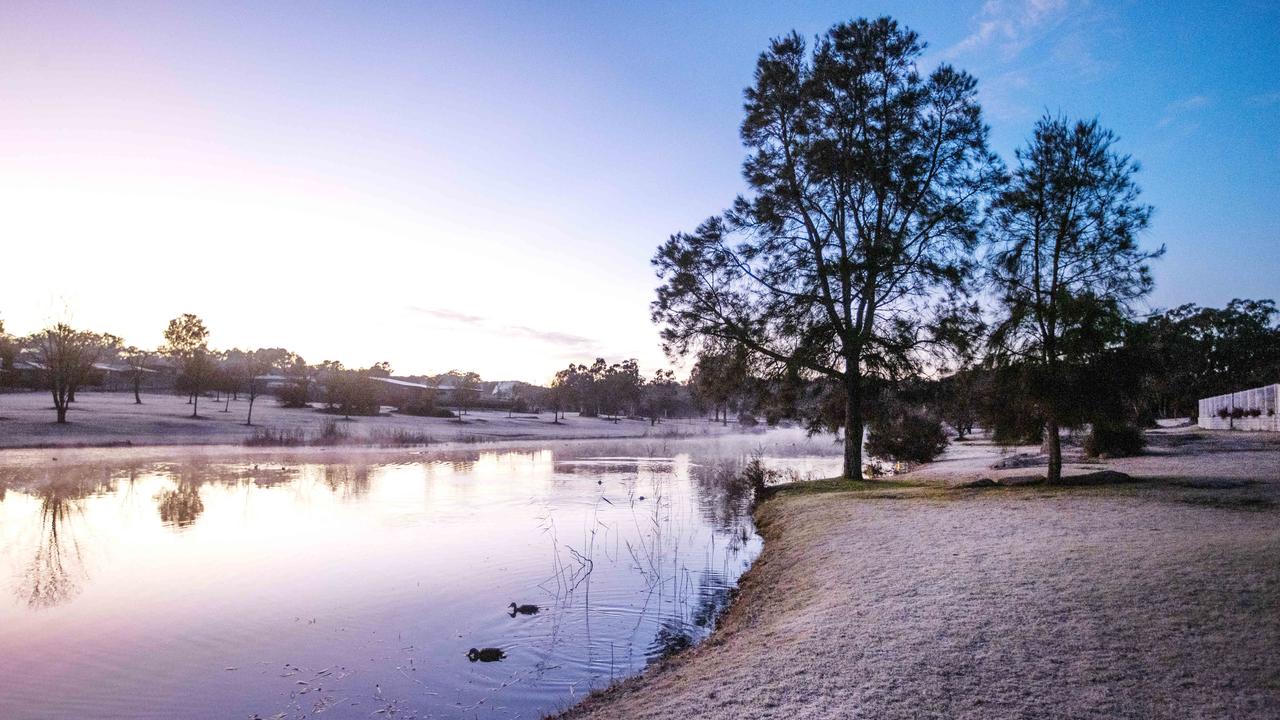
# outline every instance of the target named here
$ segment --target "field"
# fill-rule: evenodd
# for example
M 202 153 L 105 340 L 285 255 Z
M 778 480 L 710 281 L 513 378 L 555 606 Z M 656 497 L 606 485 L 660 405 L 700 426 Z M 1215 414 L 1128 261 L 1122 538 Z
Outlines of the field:
M 254 427 L 244 426 L 248 409 L 247 399 L 233 400 L 229 405 L 206 398 L 201 400 L 198 418 L 191 418 L 191 407 L 183 396 L 143 395 L 143 404 L 137 405 L 130 393 L 80 393 L 64 425 L 55 424 L 51 398 L 44 392 L 0 393 L 0 448 L 129 445 L 183 445 L 242 444 L 263 432 L 284 440 L 319 441 L 326 430 L 338 434 L 322 442 L 397 446 L 442 442 L 475 442 L 495 440 L 659 437 L 718 434 L 731 430 L 702 420 L 667 420 L 655 426 L 644 420 L 591 418 L 571 414 L 556 424 L 551 422 L 551 414 L 507 416 L 503 411 L 469 411 L 461 420 L 390 415 L 346 419 L 314 409 L 285 409 L 270 397 L 259 397 L 253 408 Z

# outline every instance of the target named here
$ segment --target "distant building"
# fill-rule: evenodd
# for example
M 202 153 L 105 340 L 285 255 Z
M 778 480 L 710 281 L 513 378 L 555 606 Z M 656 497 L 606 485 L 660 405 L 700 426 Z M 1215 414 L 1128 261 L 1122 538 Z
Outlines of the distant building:
M 1229 429 L 1249 431 L 1280 431 L 1280 383 L 1201 399 L 1198 404 L 1198 426 L 1205 429 Z

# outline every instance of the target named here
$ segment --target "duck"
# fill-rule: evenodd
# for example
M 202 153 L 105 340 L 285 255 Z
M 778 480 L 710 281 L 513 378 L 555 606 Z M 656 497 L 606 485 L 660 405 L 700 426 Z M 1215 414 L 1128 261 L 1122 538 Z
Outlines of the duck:
M 504 651 L 498 648 L 484 648 L 478 649 L 473 647 L 468 651 L 467 656 L 470 662 L 495 662 L 504 659 L 506 655 Z
M 518 604 L 513 601 L 509 606 L 509 613 L 513 618 L 517 614 L 530 615 L 539 613 L 540 607 L 534 604 Z

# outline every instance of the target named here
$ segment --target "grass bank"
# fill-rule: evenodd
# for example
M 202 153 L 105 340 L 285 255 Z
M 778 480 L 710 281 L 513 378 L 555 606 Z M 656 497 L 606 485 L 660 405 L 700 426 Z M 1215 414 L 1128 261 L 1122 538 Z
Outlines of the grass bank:
M 951 488 L 933 467 L 891 484 L 826 481 L 782 489 L 756 511 L 765 550 L 741 582 L 739 595 L 708 642 L 654 665 L 641 675 L 594 694 L 562 716 L 566 718 L 1043 718 L 1273 718 L 1280 701 L 1280 543 L 1280 449 L 1271 437 L 1209 434 L 1190 442 L 1155 443 L 1147 456 L 1113 464 L 1145 481 L 1115 486 Z M 1226 479 L 1204 473 L 1224 469 Z

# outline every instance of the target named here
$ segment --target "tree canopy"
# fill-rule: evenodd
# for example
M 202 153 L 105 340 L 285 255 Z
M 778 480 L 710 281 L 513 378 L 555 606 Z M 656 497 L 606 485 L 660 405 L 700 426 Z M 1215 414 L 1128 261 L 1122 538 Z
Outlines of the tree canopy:
M 741 136 L 750 153 L 742 167 L 752 194 L 737 199 L 728 213 L 710 218 L 691 233 L 677 233 L 660 247 L 653 261 L 661 283 L 651 310 L 669 353 L 681 356 L 709 342 L 738 344 L 769 365 L 833 379 L 843 390 L 845 410 L 845 476 L 861 477 L 862 380 L 866 374 L 900 374 L 915 364 L 922 348 L 937 340 L 965 299 L 981 205 L 999 176 L 999 164 L 988 148 L 973 77 L 945 63 L 924 75 L 918 66 L 924 47 L 917 34 L 888 18 L 838 23 L 809 48 L 797 33 L 775 39 L 757 61 L 754 84 L 747 89 Z

